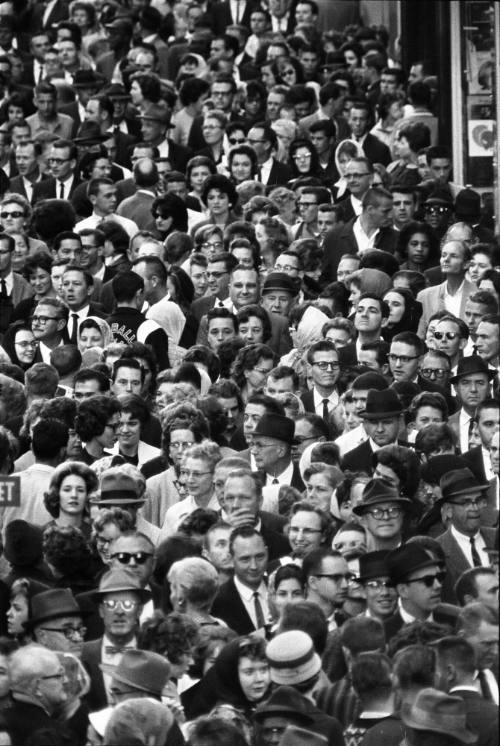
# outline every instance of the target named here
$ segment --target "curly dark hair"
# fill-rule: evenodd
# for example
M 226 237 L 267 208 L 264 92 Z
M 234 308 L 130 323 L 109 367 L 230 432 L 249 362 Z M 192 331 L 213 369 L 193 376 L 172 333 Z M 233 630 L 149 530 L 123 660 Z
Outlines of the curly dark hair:
M 146 620 L 141 627 L 137 641 L 139 649 L 155 652 L 165 657 L 174 665 L 179 663 L 182 656 L 188 652 L 197 644 L 199 637 L 199 627 L 189 616 L 178 612 L 172 612 L 166 616 L 162 612 L 156 611 L 153 616 Z
M 274 363 L 274 354 L 272 350 L 268 345 L 262 344 L 250 344 L 242 348 L 238 353 L 231 369 L 231 377 L 242 390 L 246 383 L 244 372 L 253 369 L 261 359 L 271 359 Z
M 43 543 L 43 552 L 45 560 L 64 576 L 69 576 L 79 580 L 88 576 L 93 562 L 93 556 L 90 548 L 82 533 L 77 528 L 69 526 L 62 527 L 55 525 L 50 525 L 44 530 Z
M 78 411 L 75 421 L 75 429 L 78 435 L 84 442 L 88 442 L 97 436 L 102 434 L 110 418 L 115 414 L 121 411 L 120 403 L 116 399 L 101 395 L 96 395 L 84 400 L 79 404 Z
M 175 429 L 189 429 L 193 434 L 196 443 L 200 443 L 204 439 L 210 437 L 210 429 L 208 420 L 200 410 L 192 404 L 188 402 L 183 402 L 177 405 L 162 418 L 162 440 L 161 445 L 164 453 L 168 459 L 170 443 L 170 433 Z
M 98 479 L 95 473 L 85 464 L 81 462 L 71 461 L 64 462 L 57 467 L 53 473 L 48 491 L 44 495 L 44 503 L 47 510 L 53 518 L 59 517 L 60 511 L 60 492 L 61 486 L 65 478 L 71 475 L 75 475 L 81 477 L 85 482 L 87 493 L 87 500 L 84 507 L 84 515 L 89 516 L 90 512 L 88 501 L 89 494 L 97 490 L 98 486 Z

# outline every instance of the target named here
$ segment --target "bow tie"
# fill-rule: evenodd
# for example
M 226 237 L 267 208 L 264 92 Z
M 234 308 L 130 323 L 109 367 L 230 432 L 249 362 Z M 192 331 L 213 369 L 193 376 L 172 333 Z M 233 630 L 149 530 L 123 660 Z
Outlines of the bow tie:
M 111 645 L 106 645 L 104 649 L 106 654 L 109 655 L 114 655 L 121 654 L 126 650 L 134 649 L 129 646 L 119 647 Z

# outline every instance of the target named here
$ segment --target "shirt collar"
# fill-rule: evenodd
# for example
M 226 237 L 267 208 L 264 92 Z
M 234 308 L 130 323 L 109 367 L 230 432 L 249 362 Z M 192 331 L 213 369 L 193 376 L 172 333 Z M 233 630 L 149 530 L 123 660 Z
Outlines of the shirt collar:
M 255 591 L 250 588 L 242 583 L 235 575 L 234 578 L 234 582 L 238 592 L 242 599 L 247 602 L 250 602 L 252 599 Z M 266 589 L 263 581 L 259 586 L 256 590 L 260 595 L 265 595 Z

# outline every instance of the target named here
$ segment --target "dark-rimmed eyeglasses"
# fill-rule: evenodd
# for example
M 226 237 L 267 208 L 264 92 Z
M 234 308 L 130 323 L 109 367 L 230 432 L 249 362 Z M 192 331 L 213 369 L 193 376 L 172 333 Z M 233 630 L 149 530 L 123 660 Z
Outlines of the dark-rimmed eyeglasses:
M 431 379 L 431 378 L 435 378 L 439 380 L 443 379 L 447 375 L 451 372 L 447 369 L 437 368 L 436 369 L 430 368 L 420 368 L 420 372 L 423 377 Z
M 51 320 L 59 321 L 60 319 L 57 317 L 50 317 L 42 315 L 33 315 L 31 318 L 31 322 L 40 323 L 38 324 L 45 325 Z
M 356 579 L 355 575 L 351 573 L 317 573 L 313 576 L 320 578 L 327 578 L 332 580 L 336 583 L 344 582 L 349 583 Z
M 387 357 L 390 362 L 395 363 L 401 362 L 403 364 L 408 364 L 413 360 L 418 359 L 418 356 L 397 355 L 393 353 L 389 353 Z
M 453 341 L 461 335 L 457 332 L 441 332 L 435 331 L 433 334 L 434 338 L 439 341 L 445 339 L 449 341 Z
M 399 506 L 392 506 L 388 508 L 373 507 L 365 512 L 370 515 L 377 520 L 382 518 L 386 516 L 390 518 L 395 518 L 401 515 L 402 511 Z
M 379 591 L 393 588 L 394 587 L 389 580 L 381 580 L 371 579 L 373 580 L 368 580 L 363 583 L 364 586 L 369 588 L 373 590 Z
M 76 627 L 69 626 L 60 628 L 49 628 L 45 627 L 41 629 L 46 631 L 55 632 L 59 633 L 63 635 L 68 639 L 70 639 L 77 635 L 83 639 L 88 629 L 84 626 L 80 625 Z M 41 677 L 44 678 L 48 678 L 48 677 Z M 56 677 L 49 677 L 54 678 Z
M 320 370 L 325 371 L 329 369 L 334 370 L 336 370 L 340 368 L 340 366 L 338 362 L 317 361 L 319 362 L 314 362 L 310 364 L 313 366 L 317 366 Z

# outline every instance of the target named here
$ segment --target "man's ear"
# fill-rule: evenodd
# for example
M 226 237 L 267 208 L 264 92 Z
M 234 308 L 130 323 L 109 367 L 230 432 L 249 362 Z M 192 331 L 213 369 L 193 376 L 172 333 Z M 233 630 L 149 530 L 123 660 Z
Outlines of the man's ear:
M 386 327 L 389 321 L 389 317 L 387 316 L 382 318 L 382 322 L 381 326 L 382 328 Z

